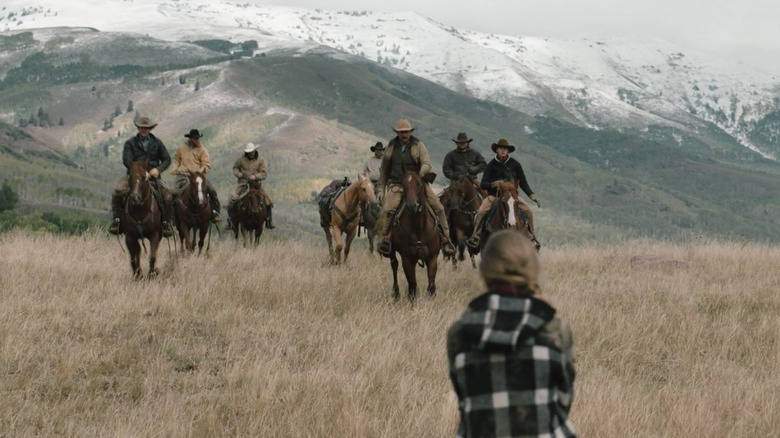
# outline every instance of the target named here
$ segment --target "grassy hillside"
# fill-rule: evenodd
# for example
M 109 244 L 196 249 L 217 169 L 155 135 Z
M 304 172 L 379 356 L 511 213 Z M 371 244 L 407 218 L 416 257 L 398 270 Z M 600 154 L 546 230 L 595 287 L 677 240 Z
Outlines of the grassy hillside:
M 67 238 L 35 233 L 0 234 L 0 288 L 4 294 L 0 313 L 0 436 L 28 437 L 79 436 L 435 437 L 454 436 L 458 419 L 456 399 L 448 380 L 444 338 L 448 327 L 483 287 L 475 270 L 442 263 L 437 274 L 437 298 L 421 298 L 416 306 L 392 302 L 389 264 L 356 248 L 347 266 L 326 267 L 327 249 L 302 240 L 264 241 L 257 250 L 242 250 L 224 242 L 214 243 L 207 257 L 173 258 L 163 244 L 160 254 L 161 275 L 152 281 L 132 282 L 127 255 L 116 241 L 99 233 Z M 780 427 L 780 383 L 774 370 L 780 355 L 776 261 L 780 256 L 777 247 L 701 240 L 683 245 L 636 241 L 615 245 L 569 247 L 542 251 L 542 295 L 573 328 L 576 376 L 571 419 L 580 437 L 659 436 L 677 438 L 696 436 L 772 436 Z M 424 269 L 418 268 L 418 280 L 426 285 Z
M 305 54 L 278 52 L 246 59 L 206 49 L 196 44 L 172 44 L 144 39 L 144 57 L 133 51 L 125 58 L 104 53 L 114 40 L 124 48 L 129 36 L 83 31 L 36 32 L 26 39 L 5 39 L 0 48 L 0 59 L 10 64 L 0 88 L 0 102 L 10 125 L 26 124 L 0 152 L 4 164 L 1 177 L 14 180 L 24 202 L 34 205 L 62 204 L 63 192 L 80 197 L 81 207 L 106 211 L 111 188 L 124 171 L 120 163 L 122 143 L 135 132 L 132 119 L 142 113 L 160 122 L 154 132 L 173 152 L 191 128 L 201 129 L 212 159 L 211 179 L 223 199 L 233 186 L 232 163 L 248 141 L 256 143 L 269 163 L 268 191 L 277 203 L 279 223 L 319 234 L 315 212 L 310 223 L 300 220 L 316 210 L 311 200 L 330 179 L 356 176 L 373 143 L 393 137 L 392 128 L 399 118 L 408 118 L 417 128 L 415 134 L 427 144 L 438 176 L 437 188 L 447 183 L 439 168 L 445 154 L 454 147 L 451 139 L 464 130 L 475 139 L 471 146 L 491 160 L 490 144 L 504 137 L 519 148 L 514 156 L 522 162 L 531 185 L 543 203 L 536 222 L 540 238 L 545 244 L 614 240 L 640 236 L 674 239 L 703 235 L 729 236 L 758 241 L 780 242 L 778 187 L 780 183 L 780 165 L 746 150 L 713 132 L 702 132 L 700 137 L 682 136 L 671 130 L 652 127 L 640 132 L 596 131 L 547 118 L 533 118 L 502 106 L 461 95 L 403 72 L 326 49 Z M 40 148 L 60 154 L 54 162 L 29 159 Z M 230 52 L 229 45 L 210 40 L 206 46 Z

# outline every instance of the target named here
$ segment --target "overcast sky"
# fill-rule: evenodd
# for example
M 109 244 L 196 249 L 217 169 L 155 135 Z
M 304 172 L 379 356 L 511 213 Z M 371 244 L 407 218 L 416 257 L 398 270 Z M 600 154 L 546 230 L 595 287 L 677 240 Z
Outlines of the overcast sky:
M 254 4 L 280 5 L 313 9 L 388 12 L 413 11 L 447 25 L 462 29 L 521 36 L 578 37 L 658 37 L 687 48 L 738 60 L 767 72 L 780 74 L 780 0 L 646 0 L 638 2 L 627 0 L 397 0 L 388 1 L 368 0 L 248 0 Z

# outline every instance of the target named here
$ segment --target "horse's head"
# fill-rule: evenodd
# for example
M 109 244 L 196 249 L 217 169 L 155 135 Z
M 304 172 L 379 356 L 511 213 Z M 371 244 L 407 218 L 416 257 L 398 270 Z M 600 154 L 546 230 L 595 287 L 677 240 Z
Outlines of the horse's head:
M 373 203 L 377 202 L 373 184 L 370 179 L 368 175 L 358 174 L 358 178 L 356 182 L 358 185 L 358 191 L 357 195 L 359 200 L 366 202 Z
M 514 227 L 517 223 L 517 218 L 516 216 L 518 200 L 518 185 L 514 182 L 500 182 L 497 191 L 499 199 L 501 203 L 504 215 L 505 215 L 504 219 L 508 225 Z
M 207 201 L 205 193 L 206 182 L 206 178 L 204 174 L 199 172 L 194 172 L 189 175 L 189 184 L 192 198 L 197 200 L 197 204 L 203 206 Z
M 149 175 L 147 171 L 149 160 L 148 159 L 143 161 L 130 161 L 130 165 L 128 171 L 128 178 L 130 190 L 130 195 L 129 199 L 132 204 L 137 205 L 143 203 L 149 192 L 149 183 L 148 181 Z
M 256 216 L 260 214 L 263 206 L 262 203 L 262 195 L 259 188 L 254 187 L 250 187 L 249 191 L 245 197 L 246 201 L 246 211 L 249 216 Z
M 406 171 L 402 179 L 403 199 L 406 210 L 410 213 L 415 214 L 422 210 L 425 200 L 425 189 L 424 184 L 419 174 L 414 171 Z

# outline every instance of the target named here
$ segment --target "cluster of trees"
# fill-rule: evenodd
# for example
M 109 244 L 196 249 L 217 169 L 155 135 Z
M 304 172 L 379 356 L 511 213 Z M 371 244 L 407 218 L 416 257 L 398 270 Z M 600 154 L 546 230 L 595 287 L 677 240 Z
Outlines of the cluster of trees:
M 32 114 L 26 119 L 19 119 L 18 125 L 20 128 L 24 128 L 28 126 L 34 126 L 47 127 L 52 126 L 51 116 L 40 106 L 36 114 Z M 60 126 L 64 126 L 64 120 L 61 116 L 56 123 Z

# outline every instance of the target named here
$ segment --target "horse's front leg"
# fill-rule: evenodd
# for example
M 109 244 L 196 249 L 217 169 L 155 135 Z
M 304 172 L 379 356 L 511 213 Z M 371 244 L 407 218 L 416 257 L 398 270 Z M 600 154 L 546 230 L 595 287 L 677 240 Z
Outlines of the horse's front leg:
M 158 249 L 161 238 L 159 234 L 156 234 L 150 238 L 149 268 L 148 277 L 152 277 L 157 275 L 159 270 L 155 267 L 157 254 Z
M 348 255 L 350 251 L 351 245 L 357 233 L 357 226 L 353 226 L 347 231 L 346 240 L 344 248 L 344 257 L 343 262 L 346 263 Z
M 333 263 L 334 256 L 333 251 L 333 239 L 330 227 L 323 227 L 326 236 L 326 240 L 328 245 L 328 251 L 329 263 Z
M 435 283 L 437 271 L 438 258 L 438 254 L 434 257 L 430 257 L 426 264 L 427 266 L 428 286 L 427 290 L 431 298 L 435 297 L 436 291 L 436 287 Z
M 393 284 L 392 288 L 393 292 L 393 300 L 398 301 L 400 296 L 399 287 L 397 277 L 398 266 L 398 262 L 395 251 L 391 251 L 390 257 L 392 273 L 393 277 Z
M 205 229 L 203 228 L 202 227 L 199 231 L 198 252 L 199 257 L 202 253 L 202 249 L 204 245 L 206 235 L 208 232 L 208 225 Z
M 416 279 L 416 261 L 410 258 L 402 257 L 402 262 L 403 270 L 407 280 L 408 288 L 408 298 L 411 303 L 414 303 L 416 296 L 416 290 L 417 286 Z
M 332 225 L 333 234 L 333 238 L 335 242 L 335 249 L 333 254 L 334 256 L 334 264 L 339 264 L 341 261 L 341 257 L 344 246 L 342 239 L 342 229 L 336 225 Z
M 126 244 L 130 257 L 131 270 L 132 270 L 134 278 L 137 280 L 141 278 L 142 274 L 140 263 L 140 255 L 141 249 L 140 244 L 137 238 L 132 237 L 126 234 Z
M 244 227 L 242 227 L 241 232 L 242 236 L 243 246 L 245 248 L 247 248 L 248 239 L 247 234 L 248 232 L 246 228 Z

